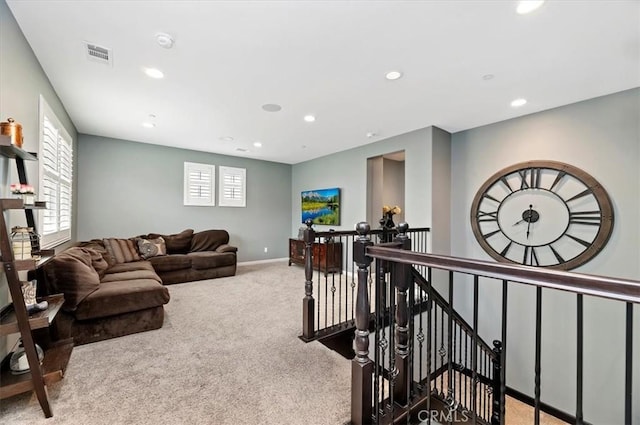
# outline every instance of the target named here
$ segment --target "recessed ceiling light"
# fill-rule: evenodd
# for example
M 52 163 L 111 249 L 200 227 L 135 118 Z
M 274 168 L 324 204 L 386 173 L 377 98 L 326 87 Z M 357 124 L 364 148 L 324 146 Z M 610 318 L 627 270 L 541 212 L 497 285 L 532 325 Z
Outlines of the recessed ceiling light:
M 172 48 L 173 44 L 174 44 L 174 40 L 172 36 L 166 33 L 157 33 L 155 37 L 158 44 L 162 47 L 168 49 Z
M 276 104 L 266 104 L 262 105 L 262 107 L 263 110 L 269 112 L 277 112 L 281 110 L 282 108 L 280 105 Z
M 526 14 L 531 12 L 541 7 L 544 2 L 544 0 L 521 0 L 519 2 L 516 10 L 518 14 Z
M 149 122 L 143 122 L 142 125 L 143 127 L 148 128 L 154 128 L 156 126 L 155 123 Z
M 398 71 L 389 71 L 385 76 L 386 79 L 391 80 L 396 80 L 402 77 L 402 72 Z
M 527 102 L 527 100 L 523 98 L 519 98 L 512 101 L 511 104 L 512 107 L 519 107 L 525 105 Z
M 253 145 L 254 147 L 258 147 L 258 148 L 262 147 L 262 143 L 260 142 L 254 142 Z
M 308 122 L 314 122 L 316 119 L 314 115 L 306 115 L 304 118 L 305 121 Z
M 164 77 L 164 76 L 163 72 L 156 68 L 144 68 L 144 71 L 146 75 L 152 78 L 156 79 L 160 79 Z
M 234 140 L 234 138 L 230 136 L 222 136 L 224 137 L 219 137 L 219 140 L 224 141 L 225 141 L 229 142 Z
M 367 132 L 366 135 L 367 138 L 372 138 L 378 135 L 376 134 L 378 133 L 372 132 Z

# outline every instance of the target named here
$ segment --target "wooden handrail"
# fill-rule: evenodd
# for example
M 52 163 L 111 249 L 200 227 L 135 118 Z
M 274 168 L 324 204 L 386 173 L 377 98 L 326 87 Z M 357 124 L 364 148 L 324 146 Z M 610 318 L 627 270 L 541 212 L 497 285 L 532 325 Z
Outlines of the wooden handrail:
M 640 303 L 640 281 L 635 280 L 591 275 L 527 266 L 499 263 L 441 255 L 419 253 L 400 249 L 376 246 L 369 246 L 366 251 L 366 255 L 379 259 L 406 264 L 420 265 L 428 267 L 522 283 L 533 285 L 544 288 L 562 290 L 574 293 L 606 298 L 625 302 Z
M 359 234 L 354 230 L 343 230 L 339 231 L 321 231 L 323 232 L 316 231 L 315 233 L 316 237 L 343 236 L 356 236 Z M 421 232 L 425 231 L 430 232 L 430 227 L 422 227 L 420 228 L 409 228 L 407 233 Z M 382 234 L 384 231 L 380 228 L 375 229 L 371 229 L 368 234 Z M 397 233 L 396 228 L 387 230 L 387 232 Z

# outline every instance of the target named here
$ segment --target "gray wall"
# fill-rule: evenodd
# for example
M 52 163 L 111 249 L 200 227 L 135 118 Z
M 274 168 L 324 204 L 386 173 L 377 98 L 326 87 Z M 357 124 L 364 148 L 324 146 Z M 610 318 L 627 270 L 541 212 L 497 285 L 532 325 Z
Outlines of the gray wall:
M 24 140 L 23 148 L 28 151 L 37 152 L 39 147 L 39 96 L 42 95 L 75 142 L 77 138 L 76 130 L 60 101 L 4 0 L 0 0 L 0 121 L 6 121 L 10 116 L 22 125 Z M 0 197 L 10 197 L 9 184 L 19 182 L 14 161 L 0 156 Z M 9 303 L 9 293 L 4 271 L 0 270 L 0 307 Z M 27 224 L 23 213 L 13 212 L 5 214 L 8 227 Z M 29 182 L 37 188 L 38 178 L 38 168 L 36 162 L 26 162 L 26 169 Z M 0 357 L 4 356 L 12 346 L 17 336 L 13 334 L 9 337 L 0 337 Z M 74 195 L 74 206 L 77 199 Z M 76 216 L 74 208 L 74 220 Z
M 291 234 L 296 235 L 301 224 L 300 195 L 302 191 L 328 187 L 338 187 L 342 189 L 341 208 L 341 226 L 330 226 L 337 230 L 353 230 L 356 223 L 365 220 L 367 216 L 367 159 L 394 152 L 405 150 L 405 205 L 400 205 L 405 215 L 405 219 L 412 228 L 432 226 L 433 207 L 432 202 L 432 186 L 433 182 L 432 165 L 432 139 L 440 130 L 433 126 L 396 136 L 374 143 L 294 165 L 292 173 L 292 215 Z M 327 231 L 329 226 L 316 226 L 318 231 Z M 450 238 L 448 229 L 441 237 Z M 449 210 L 449 205 L 441 205 L 443 209 Z M 373 228 L 379 226 L 376 222 L 371 224 Z
M 250 261 L 288 257 L 288 235 L 290 227 L 291 194 L 291 166 L 283 164 L 145 144 L 81 134 L 78 147 L 79 167 L 79 205 L 78 240 L 108 237 L 128 237 L 153 232 L 169 234 L 189 228 L 199 231 L 209 229 L 226 229 L 230 234 L 231 243 L 239 248 L 238 255 L 239 261 Z M 247 208 L 183 206 L 183 165 L 184 161 L 247 168 Z M 264 253 L 264 247 L 268 247 L 268 253 Z
M 573 271 L 592 274 L 640 279 L 640 180 L 638 172 L 640 165 L 640 89 L 634 89 L 454 134 L 452 145 L 452 230 L 451 234 L 452 254 L 457 256 L 491 260 L 476 241 L 471 231 L 469 215 L 472 200 L 480 185 L 495 172 L 509 165 L 526 160 L 545 159 L 566 162 L 581 168 L 596 178 L 608 192 L 614 205 L 615 221 L 612 237 L 604 250 L 595 259 Z M 594 423 L 623 423 L 624 377 L 624 304 L 587 297 L 585 303 L 585 420 Z M 543 315 L 542 399 L 570 413 L 575 412 L 575 296 L 546 290 L 543 295 Z M 533 361 L 535 313 L 535 289 L 512 285 L 509 294 L 509 334 L 507 376 L 509 385 L 533 396 Z M 485 285 L 480 297 L 480 335 L 486 340 L 499 339 L 499 285 Z M 456 296 L 456 306 L 467 318 L 471 318 L 471 285 L 461 280 Z M 634 376 L 636 392 L 640 390 L 640 369 L 636 365 Z M 635 306 L 635 330 L 640 328 L 640 309 Z M 635 402 L 634 423 L 640 421 L 640 406 Z M 636 354 L 640 338 L 636 337 Z

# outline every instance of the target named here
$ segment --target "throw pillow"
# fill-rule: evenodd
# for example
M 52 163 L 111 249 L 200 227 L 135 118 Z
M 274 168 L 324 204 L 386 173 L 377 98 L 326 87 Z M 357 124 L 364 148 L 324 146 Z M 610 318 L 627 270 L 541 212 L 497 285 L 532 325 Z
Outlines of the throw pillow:
M 149 239 L 154 239 L 160 237 L 162 237 L 165 241 L 167 252 L 169 254 L 185 254 L 189 252 L 191 246 L 191 242 L 193 234 L 193 229 L 187 229 L 177 234 L 166 235 L 151 233 L 148 236 Z
M 92 266 L 98 274 L 101 280 L 109 266 L 109 264 L 104 257 L 102 252 L 95 249 L 87 248 L 83 249 L 90 254 L 91 262 Z
M 167 251 L 165 241 L 162 237 L 151 239 L 146 239 L 138 238 L 137 241 L 138 250 L 140 255 L 143 259 L 147 259 L 155 256 L 159 256 L 166 255 Z
M 103 241 L 105 247 L 110 256 L 115 260 L 116 264 L 131 262 L 141 260 L 135 245 L 133 241 L 129 239 L 105 238 Z
M 209 251 L 215 251 L 220 245 L 229 243 L 229 235 L 227 231 L 223 230 L 206 230 L 194 234 L 191 241 L 190 252 Z

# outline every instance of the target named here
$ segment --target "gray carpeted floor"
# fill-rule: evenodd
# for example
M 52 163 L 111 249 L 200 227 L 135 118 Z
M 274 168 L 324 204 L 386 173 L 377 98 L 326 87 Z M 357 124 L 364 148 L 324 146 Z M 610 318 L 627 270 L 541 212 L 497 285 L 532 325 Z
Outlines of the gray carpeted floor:
M 165 324 L 161 329 L 81 346 L 74 349 L 65 378 L 48 388 L 54 416 L 46 421 L 34 395 L 26 394 L 0 401 L 0 421 L 4 424 L 48 424 L 109 425 L 128 424 L 297 425 L 340 425 L 349 421 L 350 403 L 350 362 L 317 342 L 305 344 L 297 338 L 301 331 L 301 307 L 304 294 L 304 274 L 302 268 L 279 263 L 240 266 L 237 276 L 168 286 L 172 299 L 165 309 Z

